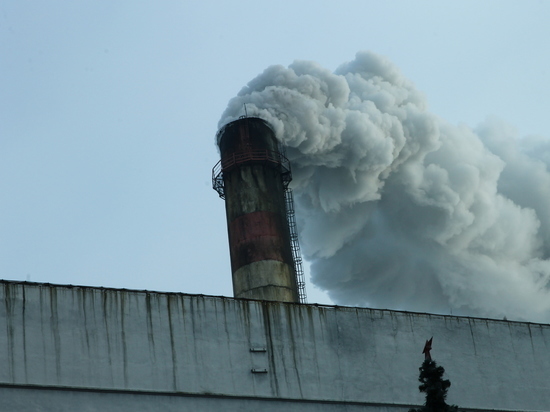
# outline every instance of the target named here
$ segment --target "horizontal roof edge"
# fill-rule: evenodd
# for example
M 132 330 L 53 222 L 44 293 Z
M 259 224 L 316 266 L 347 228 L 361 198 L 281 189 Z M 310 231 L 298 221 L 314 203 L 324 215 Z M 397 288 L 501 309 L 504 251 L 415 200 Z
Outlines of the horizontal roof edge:
M 237 298 L 218 295 L 193 294 L 181 292 L 172 292 L 137 289 L 120 288 L 97 286 L 92 286 L 65 284 L 55 284 L 39 282 L 20 281 L 0 279 L 0 285 L 15 285 L 45 287 L 58 288 L 78 289 L 103 290 L 117 292 L 143 293 L 169 295 L 177 295 L 193 297 L 201 297 L 230 300 L 258 302 L 264 304 L 269 304 L 278 303 L 276 304 L 310 307 L 330 308 L 340 310 L 363 310 L 401 314 L 420 315 L 434 317 L 440 317 L 454 319 L 467 319 L 497 322 L 514 323 L 549 326 L 550 324 L 524 321 L 466 316 L 421 312 L 363 307 L 333 305 L 314 303 L 302 304 L 304 303 L 297 303 L 266 301 L 244 298 Z

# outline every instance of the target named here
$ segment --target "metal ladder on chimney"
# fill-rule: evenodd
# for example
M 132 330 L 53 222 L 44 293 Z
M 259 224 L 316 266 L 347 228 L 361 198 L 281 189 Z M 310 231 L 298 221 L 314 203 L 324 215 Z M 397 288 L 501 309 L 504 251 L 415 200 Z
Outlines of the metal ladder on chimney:
M 297 289 L 300 303 L 307 303 L 307 299 L 305 287 L 305 278 L 302 263 L 302 259 L 296 226 L 295 214 L 292 190 L 287 186 L 284 193 L 286 210 L 287 219 L 290 233 L 291 247 L 296 275 Z

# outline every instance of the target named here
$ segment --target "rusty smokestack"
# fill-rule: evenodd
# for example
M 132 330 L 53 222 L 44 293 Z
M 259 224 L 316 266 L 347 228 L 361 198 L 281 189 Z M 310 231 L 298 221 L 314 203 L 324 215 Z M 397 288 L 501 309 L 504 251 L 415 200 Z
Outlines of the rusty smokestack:
M 288 160 L 280 153 L 279 144 L 271 128 L 263 119 L 252 117 L 245 117 L 227 124 L 219 130 L 217 137 L 222 160 L 213 168 L 213 186 L 225 201 L 232 273 L 234 297 L 287 302 L 300 302 L 303 290 L 303 282 L 298 282 L 295 264 L 297 240 L 291 234 L 288 218 L 289 202 L 292 209 L 292 201 L 287 189 L 291 176 Z

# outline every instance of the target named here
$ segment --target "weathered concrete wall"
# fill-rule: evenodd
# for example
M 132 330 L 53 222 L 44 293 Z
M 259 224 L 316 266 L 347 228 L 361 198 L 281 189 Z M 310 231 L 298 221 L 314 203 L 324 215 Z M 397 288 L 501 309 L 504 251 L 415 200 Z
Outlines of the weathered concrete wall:
M 448 400 L 465 408 L 480 409 L 550 411 L 550 325 L 535 324 L 376 310 L 263 302 L 191 295 L 3 282 L 0 291 L 4 303 L 0 308 L 0 411 L 70 410 L 55 405 L 87 404 L 87 411 L 129 410 L 180 410 L 185 405 L 192 410 L 258 410 L 260 405 L 267 410 L 309 410 L 330 411 L 381 410 L 388 411 L 407 410 L 411 404 L 422 404 L 423 398 L 416 387 L 424 339 L 434 336 L 433 358 L 446 369 L 446 376 L 452 383 Z
M 123 412 L 127 411 L 138 412 L 195 412 L 199 411 L 226 412 L 260 411 L 265 412 L 366 412 L 402 412 L 403 408 L 372 404 L 371 405 L 318 401 L 314 402 L 268 398 L 249 398 L 212 396 L 174 395 L 159 393 L 104 392 L 98 391 L 65 390 L 34 388 L 0 388 L 0 410 L 14 412 L 26 411 L 53 412 L 110 411 Z

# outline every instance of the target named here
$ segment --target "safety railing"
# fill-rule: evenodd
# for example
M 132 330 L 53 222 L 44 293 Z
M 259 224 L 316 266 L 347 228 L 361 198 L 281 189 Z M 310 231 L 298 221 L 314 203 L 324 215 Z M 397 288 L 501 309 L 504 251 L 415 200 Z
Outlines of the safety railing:
M 291 179 L 291 174 L 290 163 L 287 158 L 278 151 L 264 150 L 252 150 L 250 151 L 234 153 L 224 157 L 212 168 L 212 185 L 214 190 L 216 190 L 221 198 L 225 199 L 223 173 L 231 170 L 236 167 L 253 163 L 261 163 L 270 166 L 280 168 L 281 176 L 286 190 Z

